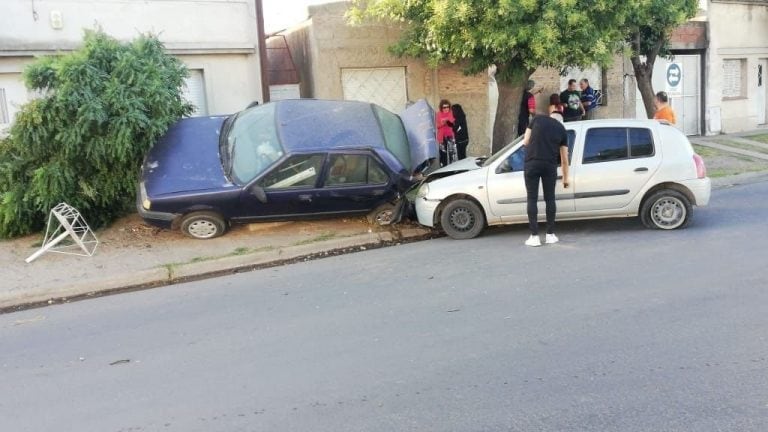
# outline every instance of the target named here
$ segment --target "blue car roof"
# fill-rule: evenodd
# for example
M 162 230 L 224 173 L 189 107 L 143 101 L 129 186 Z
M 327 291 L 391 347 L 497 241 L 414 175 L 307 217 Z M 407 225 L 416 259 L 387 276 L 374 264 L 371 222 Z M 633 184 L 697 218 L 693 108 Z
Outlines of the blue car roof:
M 356 147 L 383 148 L 385 143 L 378 121 L 371 104 L 366 102 L 305 99 L 276 101 L 276 124 L 279 137 L 286 151 L 306 151 L 316 149 L 326 150 Z

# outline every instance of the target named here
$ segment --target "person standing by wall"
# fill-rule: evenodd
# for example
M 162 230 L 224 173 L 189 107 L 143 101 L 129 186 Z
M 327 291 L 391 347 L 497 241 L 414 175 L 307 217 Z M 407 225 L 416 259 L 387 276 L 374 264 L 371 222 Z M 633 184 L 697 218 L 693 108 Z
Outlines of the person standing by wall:
M 661 120 L 667 120 L 669 123 L 674 124 L 676 123 L 676 116 L 673 110 L 669 104 L 669 100 L 668 96 L 666 92 L 661 91 L 656 94 L 654 100 L 654 104 L 656 111 L 654 115 L 654 119 Z
M 530 119 L 536 114 L 536 103 L 534 95 L 532 92 L 536 82 L 530 79 L 527 83 L 525 90 L 522 97 L 519 113 L 518 130 L 518 136 L 523 135 L 528 127 Z
M 525 241 L 525 245 L 535 247 L 541 245 L 538 226 L 538 193 L 540 182 L 542 187 L 546 206 L 546 215 L 547 227 L 545 243 L 552 244 L 560 241 L 554 232 L 556 211 L 555 191 L 558 161 L 562 164 L 563 184 L 565 188 L 569 188 L 568 142 L 568 138 L 559 113 L 554 113 L 549 116 L 535 116 L 524 136 L 523 142 L 526 147 L 526 156 L 524 168 L 524 174 L 527 196 L 527 211 L 531 236 Z
M 465 112 L 460 104 L 452 104 L 452 111 L 455 121 L 453 127 L 454 136 L 456 141 L 458 158 L 460 160 L 466 158 L 466 151 L 469 141 L 469 135 Z
M 590 120 L 594 119 L 595 111 L 597 107 L 597 100 L 595 92 L 591 87 L 587 78 L 580 79 L 579 85 L 581 90 L 581 102 L 585 113 L 583 117 L 584 120 Z
M 439 105 L 440 109 L 436 115 L 436 137 L 440 147 L 440 165 L 444 167 L 447 163 L 447 158 L 448 140 L 455 140 L 453 128 L 455 121 L 452 111 L 450 101 L 446 99 L 442 99 Z
M 584 114 L 584 108 L 581 102 L 581 94 L 577 88 L 577 81 L 574 79 L 569 79 L 567 89 L 560 93 L 560 100 L 564 107 L 563 117 L 565 122 L 580 120 Z

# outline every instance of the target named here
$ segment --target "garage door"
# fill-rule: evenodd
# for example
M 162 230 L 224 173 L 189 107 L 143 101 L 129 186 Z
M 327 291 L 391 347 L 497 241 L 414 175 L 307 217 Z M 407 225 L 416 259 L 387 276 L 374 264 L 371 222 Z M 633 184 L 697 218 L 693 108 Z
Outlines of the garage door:
M 194 110 L 190 116 L 204 116 L 208 115 L 207 104 L 205 94 L 204 78 L 203 71 L 199 69 L 190 69 L 190 76 L 185 79 L 185 85 L 183 89 L 183 98 L 188 102 L 194 105 Z
M 397 114 L 406 107 L 407 99 L 405 72 L 405 67 L 394 67 L 392 68 L 372 68 L 358 69 L 346 68 L 342 69 L 342 78 L 343 96 L 345 100 L 354 100 L 375 103 Z

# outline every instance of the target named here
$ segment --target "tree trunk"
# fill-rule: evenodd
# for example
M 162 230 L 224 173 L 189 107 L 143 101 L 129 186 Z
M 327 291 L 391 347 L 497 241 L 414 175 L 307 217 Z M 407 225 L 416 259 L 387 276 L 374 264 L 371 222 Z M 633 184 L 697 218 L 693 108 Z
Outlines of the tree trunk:
M 638 89 L 642 97 L 647 116 L 648 119 L 653 118 L 655 111 L 654 101 L 655 95 L 652 83 L 652 69 L 648 67 L 648 64 L 641 62 L 639 58 L 633 56 L 631 59 Z
M 497 84 L 499 96 L 493 131 L 492 151 L 494 153 L 515 139 L 517 135 L 518 118 L 522 96 L 529 76 L 525 76 L 517 79 L 513 82 L 502 82 L 497 80 Z

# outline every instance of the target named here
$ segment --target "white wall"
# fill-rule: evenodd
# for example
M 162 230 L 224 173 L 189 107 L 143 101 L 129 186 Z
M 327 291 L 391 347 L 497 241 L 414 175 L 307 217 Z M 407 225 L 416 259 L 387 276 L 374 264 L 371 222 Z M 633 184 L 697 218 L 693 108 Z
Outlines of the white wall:
M 710 40 L 707 59 L 706 112 L 708 134 L 731 133 L 763 127 L 758 120 L 757 81 L 757 67 L 759 60 L 768 58 L 768 4 L 731 1 L 710 1 L 707 8 L 709 25 Z M 736 98 L 723 98 L 723 63 L 724 59 L 745 59 L 743 96 Z
M 129 40 L 144 32 L 157 34 L 168 50 L 192 68 L 203 70 L 209 114 L 224 114 L 242 109 L 254 100 L 262 101 L 260 68 L 255 8 L 255 2 L 250 0 L 34 0 L 0 0 L 0 72 L 19 74 L 35 55 L 52 54 L 77 48 L 81 42 L 84 30 L 99 27 L 108 34 L 122 40 Z M 51 17 L 60 18 L 60 27 Z

